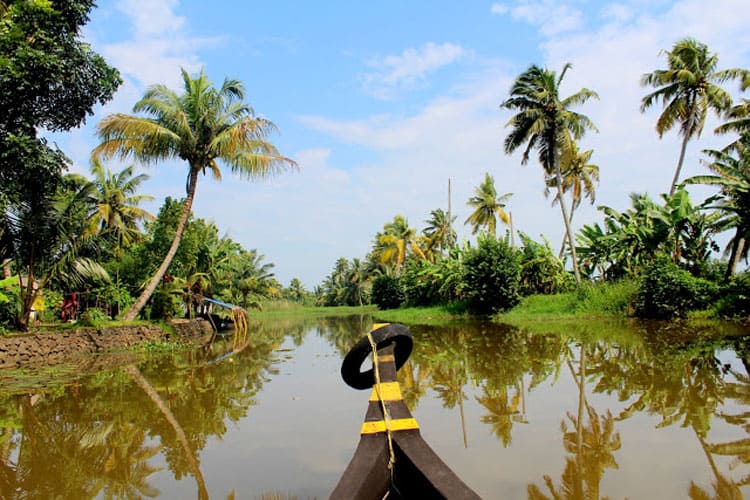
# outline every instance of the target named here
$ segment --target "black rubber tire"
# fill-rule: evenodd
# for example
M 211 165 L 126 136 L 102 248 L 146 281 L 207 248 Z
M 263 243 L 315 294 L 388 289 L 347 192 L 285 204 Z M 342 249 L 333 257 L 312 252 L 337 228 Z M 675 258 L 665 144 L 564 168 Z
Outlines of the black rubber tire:
M 354 389 L 363 390 L 371 388 L 375 383 L 374 369 L 372 368 L 364 372 L 360 372 L 362 364 L 372 351 L 369 339 L 366 335 L 349 351 L 343 361 L 341 368 L 341 375 L 345 382 Z M 393 323 L 370 332 L 378 350 L 395 342 L 394 354 L 397 371 L 408 360 L 413 348 L 413 340 L 411 332 L 406 326 Z

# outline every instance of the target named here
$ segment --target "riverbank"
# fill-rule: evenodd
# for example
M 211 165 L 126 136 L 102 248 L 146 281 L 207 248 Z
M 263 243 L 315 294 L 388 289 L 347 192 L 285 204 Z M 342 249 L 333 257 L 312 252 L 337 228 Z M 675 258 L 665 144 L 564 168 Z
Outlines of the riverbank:
M 0 336 L 0 369 L 9 368 L 28 368 L 40 366 L 48 366 L 79 361 L 82 357 L 89 357 L 94 354 L 129 349 L 139 344 L 148 342 L 177 341 L 213 334 L 211 326 L 207 321 L 175 320 L 166 325 L 154 324 L 140 324 L 93 328 L 63 329 L 59 331 L 38 331 L 34 333 Z

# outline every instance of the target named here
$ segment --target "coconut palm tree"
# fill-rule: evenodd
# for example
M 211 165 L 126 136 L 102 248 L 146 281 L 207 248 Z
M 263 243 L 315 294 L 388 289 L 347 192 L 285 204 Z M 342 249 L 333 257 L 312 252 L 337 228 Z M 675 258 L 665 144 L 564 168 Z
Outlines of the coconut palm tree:
M 217 180 L 221 178 L 220 162 L 226 165 L 232 172 L 248 178 L 264 177 L 296 166 L 295 162 L 281 155 L 275 146 L 266 139 L 275 128 L 272 122 L 255 116 L 252 108 L 242 102 L 246 93 L 239 80 L 225 79 L 220 88 L 215 88 L 203 71 L 194 79 L 183 68 L 182 73 L 184 93 L 178 94 L 163 85 L 155 85 L 149 88 L 142 99 L 135 104 L 133 112 L 147 115 L 112 114 L 101 121 L 97 128 L 98 135 L 102 141 L 92 152 L 94 158 L 129 157 L 148 165 L 164 160 L 181 159 L 188 164 L 185 201 L 172 244 L 161 265 L 131 309 L 124 316 L 125 321 L 134 319 L 151 296 L 167 270 L 178 248 L 194 199 L 199 174 L 210 171 Z
M 563 179 L 563 192 L 570 192 L 571 199 L 570 212 L 571 223 L 575 211 L 584 197 L 588 198 L 592 206 L 595 200 L 595 186 L 599 181 L 599 166 L 589 162 L 594 150 L 580 151 L 575 141 L 569 141 L 569 148 L 562 152 L 560 159 Z M 547 188 L 545 192 L 545 196 L 549 195 L 549 190 L 556 187 L 556 180 L 555 176 L 548 176 L 547 181 Z M 562 258 L 565 244 L 568 240 L 566 232 L 563 238 L 563 242 L 561 247 L 560 258 Z M 556 195 L 552 203 L 559 202 Z
M 109 281 L 109 275 L 100 264 L 82 255 L 91 253 L 96 244 L 93 237 L 85 231 L 90 206 L 88 202 L 90 191 L 79 176 L 65 176 L 55 192 L 41 192 L 35 197 L 8 207 L 4 216 L 3 238 L 7 238 L 10 254 L 15 260 L 20 286 L 21 315 L 18 320 L 20 330 L 27 330 L 34 301 L 48 284 L 55 284 L 61 289 L 76 289 L 95 280 Z
M 705 154 L 709 156 L 711 162 L 704 162 L 714 174 L 695 176 L 685 180 L 685 184 L 702 184 L 719 186 L 721 191 L 718 195 L 707 200 L 707 207 L 718 209 L 726 215 L 723 221 L 725 228 L 734 228 L 735 234 L 728 244 L 727 249 L 730 256 L 726 272 L 727 277 L 732 275 L 741 258 L 747 256 L 748 250 L 745 243 L 750 236 L 750 135 L 745 135 L 732 146 L 733 151 L 704 150 Z
M 595 200 L 595 186 L 600 180 L 598 165 L 590 163 L 591 157 L 593 153 L 592 149 L 581 152 L 574 141 L 569 141 L 570 148 L 563 152 L 561 156 L 561 164 L 563 179 L 563 192 L 571 192 L 571 208 L 570 215 L 572 220 L 574 210 L 578 208 L 582 199 L 587 197 L 592 206 Z M 549 187 L 554 187 L 554 180 L 550 179 Z
M 273 268 L 276 266 L 272 263 L 264 263 L 265 255 L 258 253 L 257 248 L 249 251 L 241 251 L 233 264 L 232 270 L 233 280 L 232 288 L 239 296 L 241 306 L 246 309 L 250 307 L 260 308 L 261 300 L 276 294 Z
M 727 111 L 731 105 L 731 96 L 719 84 L 731 79 L 740 78 L 748 78 L 748 72 L 740 69 L 717 70 L 718 58 L 715 53 L 710 53 L 706 45 L 692 38 L 684 38 L 676 43 L 670 51 L 663 51 L 667 57 L 668 63 L 667 69 L 659 69 L 643 75 L 641 79 L 641 86 L 656 87 L 655 91 L 643 97 L 641 105 L 642 113 L 661 100 L 664 110 L 657 120 L 656 127 L 659 137 L 678 124 L 683 138 L 678 162 L 670 188 L 670 196 L 674 193 L 683 164 L 688 140 L 700 136 L 709 110 L 713 110 L 718 114 Z
M 392 265 L 396 272 L 399 272 L 405 261 L 408 253 L 410 253 L 422 259 L 426 258 L 420 244 L 424 243 L 424 238 L 417 235 L 416 230 L 410 227 L 406 218 L 401 215 L 396 215 L 392 221 L 385 224 L 383 232 L 376 235 L 375 248 L 373 252 L 376 255 L 379 262 L 384 265 Z
M 750 99 L 743 99 L 742 103 L 736 105 L 729 109 L 725 115 L 727 121 L 723 124 L 716 128 L 715 132 L 721 134 L 731 132 L 736 132 L 740 134 L 740 138 L 729 145 L 724 149 L 732 150 L 736 149 L 744 138 L 750 137 Z M 742 88 L 750 87 L 750 81 L 746 81 Z
M 142 183 L 149 178 L 146 174 L 133 175 L 133 166 L 129 166 L 116 173 L 112 173 L 109 169 L 105 169 L 100 161 L 94 160 L 91 166 L 92 179 L 89 184 L 90 199 L 94 207 L 89 223 L 89 233 L 111 236 L 118 247 L 122 245 L 127 246 L 138 239 L 141 233 L 137 223 L 144 220 L 154 220 L 154 216 L 138 206 L 141 202 L 153 200 L 152 196 L 135 194 Z
M 568 148 L 570 141 L 580 139 L 587 130 L 596 130 L 595 124 L 586 116 L 570 110 L 571 106 L 584 103 L 592 98 L 599 98 L 596 93 L 588 89 L 584 88 L 565 98 L 560 98 L 559 89 L 566 72 L 572 66 L 568 63 L 563 68 L 559 76 L 553 71 L 532 65 L 517 78 L 510 90 L 510 97 L 502 103 L 501 107 L 518 112 L 505 124 L 513 128 L 504 141 L 504 149 L 507 154 L 511 154 L 522 145 L 526 144 L 521 163 L 527 163 L 532 150 L 537 149 L 539 161 L 543 168 L 546 176 L 555 176 L 559 200 L 562 200 L 563 179 L 560 158 L 561 152 Z M 574 241 L 569 215 L 565 203 L 560 203 L 563 220 L 569 241 Z M 571 245 L 573 266 L 576 282 L 580 284 L 580 277 L 575 249 L 575 245 Z
M 498 218 L 504 223 L 509 225 L 510 221 L 508 214 L 504 210 L 506 200 L 512 196 L 512 193 L 507 193 L 502 195 L 498 195 L 494 184 L 494 178 L 486 172 L 484 180 L 475 190 L 475 195 L 469 199 L 467 204 L 475 209 L 466 220 L 464 224 L 471 224 L 472 228 L 472 234 L 476 234 L 481 229 L 486 227 L 492 236 L 496 236 L 496 227 Z
M 455 216 L 451 216 L 442 209 L 438 208 L 430 212 L 430 218 L 425 221 L 428 225 L 423 231 L 424 236 L 428 239 L 428 250 L 433 251 L 436 247 L 441 253 L 455 245 L 457 238 L 455 230 L 453 230 L 452 225 L 456 218 Z

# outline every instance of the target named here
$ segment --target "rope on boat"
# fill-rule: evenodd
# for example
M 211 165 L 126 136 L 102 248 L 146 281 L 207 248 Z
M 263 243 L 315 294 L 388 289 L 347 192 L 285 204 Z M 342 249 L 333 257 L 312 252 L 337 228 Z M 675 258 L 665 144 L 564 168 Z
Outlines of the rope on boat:
M 378 362 L 377 345 L 369 331 L 367 335 L 372 351 L 372 361 L 374 369 L 375 381 L 374 387 L 381 405 L 385 426 L 386 435 L 389 449 L 389 456 L 388 469 L 391 473 L 391 477 L 393 480 L 394 466 L 396 461 L 392 438 L 391 417 L 384 399 L 381 393 L 381 381 Z M 387 492 L 383 499 L 388 497 L 389 492 Z

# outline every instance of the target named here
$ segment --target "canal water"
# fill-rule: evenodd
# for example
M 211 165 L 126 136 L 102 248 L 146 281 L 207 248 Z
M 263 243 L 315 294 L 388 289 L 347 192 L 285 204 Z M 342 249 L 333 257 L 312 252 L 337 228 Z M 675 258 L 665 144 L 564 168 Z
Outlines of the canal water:
M 423 437 L 454 471 L 485 499 L 599 498 L 741 498 L 750 492 L 750 340 L 738 326 L 709 324 L 689 329 L 660 323 L 602 322 L 541 324 L 523 328 L 486 323 L 463 322 L 445 326 L 411 326 L 415 338 L 413 355 L 399 373 L 404 398 L 420 425 Z M 106 370 L 83 374 L 70 367 L 58 367 L 48 377 L 20 378 L 0 373 L 0 498 L 245 498 L 250 499 L 327 498 L 346 467 L 357 444 L 369 393 L 348 388 L 340 378 L 340 364 L 348 349 L 372 327 L 372 317 L 354 317 L 252 322 L 247 344 L 224 339 L 207 346 L 171 351 L 145 351 L 136 358 L 112 357 Z

